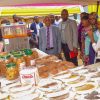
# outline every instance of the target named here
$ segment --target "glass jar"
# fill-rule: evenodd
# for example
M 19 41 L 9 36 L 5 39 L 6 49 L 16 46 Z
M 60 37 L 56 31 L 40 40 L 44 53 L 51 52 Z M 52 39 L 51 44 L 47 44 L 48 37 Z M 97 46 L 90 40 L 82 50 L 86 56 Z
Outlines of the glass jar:
M 33 58 L 32 54 L 33 54 L 32 50 L 28 49 L 26 50 L 25 51 L 25 55 L 27 55 L 23 58 L 25 58 L 26 65 L 27 67 L 32 66 L 36 65 L 35 64 L 35 60 Z
M 18 73 L 18 69 L 15 63 L 10 63 L 6 65 L 6 70 L 7 68 L 6 73 L 6 78 L 9 80 L 13 80 L 17 79 L 19 74 Z
M 2 24 L 1 28 L 2 34 L 2 35 L 4 39 L 15 38 L 15 33 L 13 24 Z
M 14 57 L 14 61 L 12 62 L 16 63 L 17 66 L 19 71 L 23 69 L 25 66 L 25 61 L 23 57 L 23 54 L 15 54 Z
M 20 22 L 15 24 L 16 37 L 27 37 L 27 31 L 26 24 L 24 22 Z
M 13 60 L 10 55 L 5 55 L 1 57 L 0 66 L 1 72 L 1 76 L 6 76 L 6 64 L 11 63 Z

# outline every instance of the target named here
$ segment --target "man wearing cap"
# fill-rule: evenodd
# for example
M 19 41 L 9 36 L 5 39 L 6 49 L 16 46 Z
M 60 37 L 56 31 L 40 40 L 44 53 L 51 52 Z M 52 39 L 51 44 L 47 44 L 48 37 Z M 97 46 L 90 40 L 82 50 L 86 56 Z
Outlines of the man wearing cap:
M 60 37 L 61 34 L 59 30 L 59 28 L 54 25 L 51 24 L 51 21 L 49 16 L 46 16 L 44 19 L 45 26 L 44 27 L 40 29 L 39 34 L 39 49 L 48 54 L 59 55 L 61 51 L 61 35 Z

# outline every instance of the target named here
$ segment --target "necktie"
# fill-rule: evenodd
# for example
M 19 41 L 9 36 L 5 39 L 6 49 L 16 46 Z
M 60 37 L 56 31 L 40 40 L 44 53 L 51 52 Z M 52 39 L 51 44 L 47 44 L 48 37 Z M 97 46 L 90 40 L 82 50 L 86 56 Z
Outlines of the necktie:
M 50 48 L 50 34 L 49 27 L 47 27 L 47 48 Z

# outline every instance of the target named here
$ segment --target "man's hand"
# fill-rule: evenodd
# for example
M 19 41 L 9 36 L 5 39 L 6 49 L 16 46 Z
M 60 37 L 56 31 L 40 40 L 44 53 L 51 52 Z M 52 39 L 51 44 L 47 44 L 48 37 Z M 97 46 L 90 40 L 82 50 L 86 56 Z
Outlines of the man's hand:
M 76 53 L 78 53 L 78 49 L 77 48 L 73 48 L 73 52 Z

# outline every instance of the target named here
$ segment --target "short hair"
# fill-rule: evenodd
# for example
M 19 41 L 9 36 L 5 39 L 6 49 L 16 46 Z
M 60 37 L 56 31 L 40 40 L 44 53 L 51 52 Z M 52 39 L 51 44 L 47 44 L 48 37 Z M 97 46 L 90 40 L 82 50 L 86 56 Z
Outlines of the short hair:
M 67 9 L 63 9 L 62 12 L 67 12 L 68 14 L 68 10 Z
M 82 17 L 82 20 L 89 20 L 89 15 L 86 15 Z

